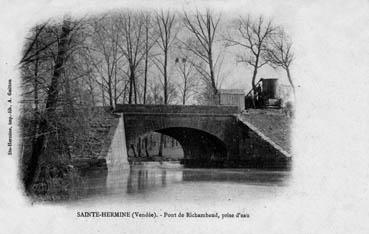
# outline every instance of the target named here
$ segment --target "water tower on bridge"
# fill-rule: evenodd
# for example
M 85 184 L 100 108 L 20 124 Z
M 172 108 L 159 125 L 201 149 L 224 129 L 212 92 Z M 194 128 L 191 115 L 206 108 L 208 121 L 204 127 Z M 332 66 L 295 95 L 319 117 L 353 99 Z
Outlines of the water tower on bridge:
M 280 108 L 281 100 L 278 96 L 277 92 L 278 88 L 278 79 L 276 78 L 261 78 L 256 84 L 255 90 L 252 89 L 246 94 L 245 99 L 245 107 L 248 108 Z M 253 98 L 254 100 L 255 103 L 253 103 Z

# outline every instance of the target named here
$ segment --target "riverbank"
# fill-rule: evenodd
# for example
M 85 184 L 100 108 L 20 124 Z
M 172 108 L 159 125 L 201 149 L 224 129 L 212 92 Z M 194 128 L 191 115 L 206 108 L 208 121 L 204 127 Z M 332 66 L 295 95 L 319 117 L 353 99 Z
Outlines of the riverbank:
M 92 168 L 106 170 L 107 166 L 103 149 L 110 145 L 112 138 L 109 134 L 115 130 L 119 120 L 118 116 L 112 113 L 111 108 L 105 107 L 97 107 L 93 108 L 76 108 L 70 112 L 58 112 L 56 117 L 53 120 L 58 131 L 48 133 L 48 143 L 40 160 L 38 172 L 37 176 L 32 184 L 29 194 L 33 201 L 44 201 L 67 200 L 76 198 L 76 193 L 74 190 L 75 184 L 84 182 L 84 175 L 86 171 Z M 23 132 L 23 153 L 21 157 L 21 172 L 24 181 L 26 177 L 26 170 L 29 166 L 32 149 L 32 141 L 28 140 L 33 138 L 32 131 L 35 125 L 25 124 L 36 122 L 32 119 L 33 115 L 24 115 L 22 120 Z

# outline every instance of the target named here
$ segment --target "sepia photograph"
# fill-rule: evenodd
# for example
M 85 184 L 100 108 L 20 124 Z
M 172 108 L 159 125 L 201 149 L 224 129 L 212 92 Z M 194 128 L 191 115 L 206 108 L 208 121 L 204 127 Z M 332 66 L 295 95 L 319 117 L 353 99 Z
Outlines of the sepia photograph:
M 1 11 L 0 26 L 2 36 L 0 53 L 2 84 L 2 130 L 3 154 L 1 165 L 4 203 L 0 203 L 0 208 L 8 213 L 1 216 L 8 233 L 96 233 L 114 233 L 122 229 L 124 233 L 230 233 L 366 233 L 369 229 L 364 220 L 369 217 L 367 202 L 369 173 L 367 136 L 369 111 L 367 106 L 369 37 L 369 1 L 347 3 L 343 1 L 228 1 L 122 1 L 68 1 L 7 2 Z M 153 230 L 145 224 L 155 225 Z
M 60 201 L 81 200 L 93 197 L 105 199 L 123 198 L 140 200 L 139 193 L 149 197 L 154 189 L 158 194 L 151 199 L 190 199 L 192 191 L 201 185 L 203 190 L 197 199 L 242 199 L 241 194 L 250 195 L 249 188 L 253 188 L 252 195 L 257 197 L 275 193 L 287 184 L 293 158 L 290 149 L 290 132 L 295 103 L 293 78 L 290 71 L 294 60 L 293 43 L 284 26 L 262 15 L 249 15 L 233 17 L 210 9 L 191 11 L 122 9 L 117 11 L 75 19 L 64 15 L 59 22 L 51 19 L 32 28 L 25 42 L 21 66 L 22 92 L 20 121 L 21 140 L 20 170 L 26 195 L 36 201 Z M 224 187 L 229 192 L 208 196 L 214 188 Z M 243 87 L 234 79 L 244 79 Z

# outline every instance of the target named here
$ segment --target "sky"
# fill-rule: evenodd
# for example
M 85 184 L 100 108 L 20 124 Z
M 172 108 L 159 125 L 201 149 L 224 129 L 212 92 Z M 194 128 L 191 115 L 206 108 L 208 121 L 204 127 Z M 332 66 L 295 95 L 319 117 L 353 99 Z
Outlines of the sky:
M 247 3 L 240 1 L 185 1 L 185 4 L 172 4 L 172 1 L 160 1 L 161 4 L 154 4 L 149 1 L 135 1 L 134 4 L 130 4 L 128 8 L 154 10 L 161 9 L 176 10 L 181 12 L 185 10 L 190 12 L 196 9 L 202 9 L 209 8 L 221 14 L 222 20 L 224 22 L 231 19 L 249 14 L 257 16 L 261 14 L 273 20 L 275 24 L 282 25 L 291 36 L 293 42 L 294 30 L 292 20 L 295 16 L 296 12 L 294 4 L 285 3 L 281 5 L 276 5 L 271 1 L 267 4 L 263 4 L 257 3 L 251 10 Z M 114 10 L 127 7 L 124 4 L 113 1 L 103 1 L 107 3 L 102 5 L 97 1 L 87 1 L 91 4 L 85 4 L 81 1 L 71 7 L 68 2 L 62 4 L 58 1 L 44 1 L 48 4 L 44 4 L 40 3 L 23 3 L 21 8 L 16 4 L 10 4 L 10 10 L 6 12 L 4 17 L 8 17 L 12 18 L 14 24 L 21 25 L 17 34 L 17 38 L 25 38 L 27 30 L 36 24 L 41 22 L 49 18 L 61 18 L 66 12 L 71 14 L 77 18 L 87 15 L 104 13 L 109 10 Z M 221 88 L 236 88 L 248 90 L 251 88 L 251 84 L 252 68 L 242 63 L 236 64 L 235 54 L 238 48 L 228 48 L 226 51 L 223 66 L 223 70 L 225 74 L 224 78 L 221 84 Z M 288 84 L 285 73 L 281 70 L 277 70 L 273 69 L 268 66 L 265 66 L 259 70 L 258 78 L 278 77 L 281 83 Z M 20 15 L 31 15 L 31 17 L 14 17 L 14 15 L 5 15 L 15 11 Z M 292 76 L 295 76 L 294 72 L 292 67 Z M 23 43 L 20 39 L 16 43 Z M 20 44 L 16 45 L 19 49 Z M 9 28 L 9 25 L 4 26 Z

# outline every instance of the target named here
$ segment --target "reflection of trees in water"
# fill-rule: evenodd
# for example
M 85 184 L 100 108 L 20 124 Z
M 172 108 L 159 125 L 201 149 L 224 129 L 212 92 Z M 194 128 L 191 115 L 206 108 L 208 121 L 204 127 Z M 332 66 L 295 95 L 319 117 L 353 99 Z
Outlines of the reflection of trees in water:
M 176 184 L 191 184 L 196 187 L 197 182 L 201 183 L 210 184 L 217 186 L 221 184 L 228 185 L 234 184 L 245 185 L 276 186 L 282 186 L 287 185 L 290 173 L 287 171 L 272 171 L 254 170 L 232 169 L 203 169 L 165 168 L 165 163 L 159 167 L 145 164 L 143 165 L 133 165 L 129 168 L 119 170 L 111 171 L 110 178 L 107 178 L 107 171 L 95 170 L 88 170 L 84 175 L 84 183 L 80 184 L 76 190 L 81 198 L 96 196 L 104 196 L 112 194 L 145 195 L 151 192 L 163 191 L 169 191 L 173 189 L 177 190 L 177 187 L 170 187 Z
M 161 173 L 161 182 L 162 186 L 166 186 L 166 170 L 162 170 Z
M 167 184 L 167 174 L 166 170 L 159 170 L 153 169 L 155 170 L 144 168 L 131 168 L 128 176 L 127 187 L 127 193 L 139 193 L 159 187 L 165 187 Z
M 213 182 L 236 183 L 259 185 L 284 185 L 288 182 L 289 174 L 288 172 L 278 171 L 265 171 L 245 170 L 209 169 L 186 169 L 180 171 L 181 175 L 180 177 L 173 177 L 173 174 L 165 169 L 151 168 L 135 168 L 131 167 L 127 183 L 127 193 L 131 194 L 144 193 L 156 189 L 165 187 L 174 182 L 184 182 L 188 181 L 199 182 Z

